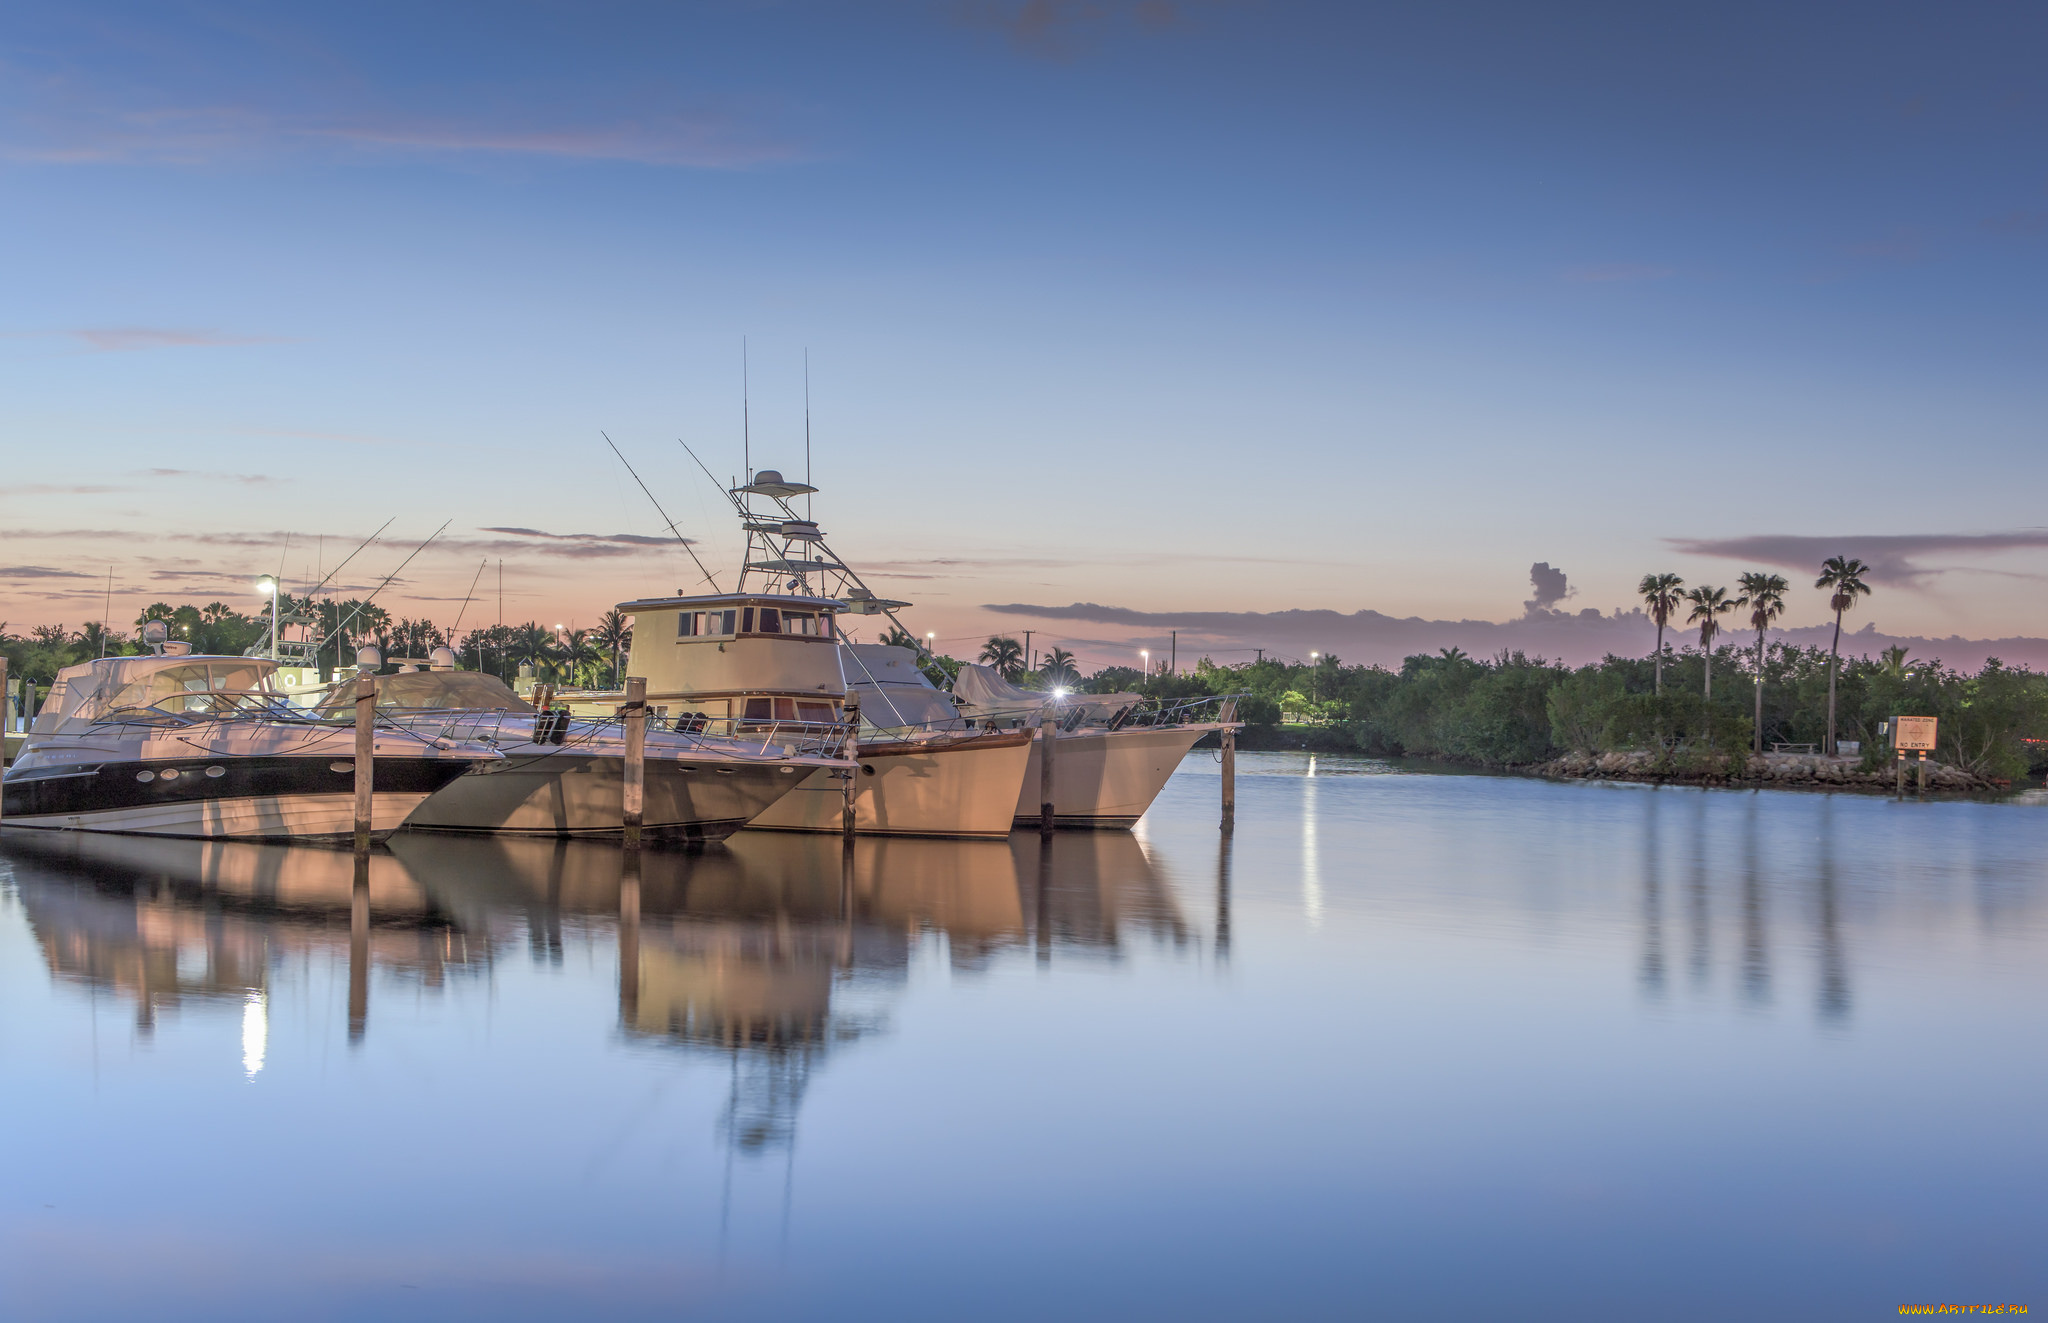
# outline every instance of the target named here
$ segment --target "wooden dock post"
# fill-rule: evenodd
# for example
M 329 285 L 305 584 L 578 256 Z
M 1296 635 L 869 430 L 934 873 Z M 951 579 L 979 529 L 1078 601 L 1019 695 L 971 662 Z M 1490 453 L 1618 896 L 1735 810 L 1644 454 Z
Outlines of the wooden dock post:
M 1055 815 L 1055 749 L 1059 723 L 1056 705 L 1049 704 L 1042 710 L 1041 725 L 1040 831 L 1043 835 L 1050 836 L 1054 829 Z
M 1918 752 L 1917 793 L 1921 795 L 1925 794 L 1928 784 L 1927 761 L 1927 753 L 1924 749 Z
M 1236 731 L 1233 725 L 1226 724 L 1221 732 L 1221 831 L 1226 834 L 1234 832 Z M 1235 701 L 1226 699 L 1221 710 L 1222 721 L 1229 723 L 1234 719 Z
M 376 678 L 373 674 L 359 670 L 356 700 L 354 779 L 354 849 L 359 852 L 368 851 L 371 842 L 373 793 Z
M 844 851 L 853 851 L 856 834 L 858 779 L 862 774 L 859 758 L 860 709 L 857 697 L 849 692 L 845 705 L 845 714 L 848 730 L 842 753 L 853 765 L 847 770 L 842 810 L 842 833 Z
M 1905 770 L 1906 756 L 1904 751 L 1899 751 L 1896 756 L 1896 779 L 1895 794 L 1902 799 L 1905 785 Z
M 632 851 L 641 847 L 643 821 L 646 718 L 646 680 L 642 677 L 628 677 L 626 681 L 626 701 L 624 707 L 625 747 L 622 795 L 623 821 L 623 846 Z

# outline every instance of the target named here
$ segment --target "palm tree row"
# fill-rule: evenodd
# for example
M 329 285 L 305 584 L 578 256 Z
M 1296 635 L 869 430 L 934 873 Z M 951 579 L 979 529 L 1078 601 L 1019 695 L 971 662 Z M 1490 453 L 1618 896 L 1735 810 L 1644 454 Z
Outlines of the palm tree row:
M 1763 677 L 1766 636 L 1771 623 L 1783 615 L 1789 582 L 1781 575 L 1747 571 L 1739 577 L 1739 594 L 1731 598 L 1725 588 L 1703 585 L 1688 589 L 1677 574 L 1661 573 L 1644 575 L 1637 589 L 1657 630 L 1654 677 L 1655 692 L 1660 693 L 1665 630 L 1678 608 L 1685 603 L 1692 605 L 1686 622 L 1698 624 L 1704 661 L 1703 696 L 1711 701 L 1713 641 L 1721 628 L 1720 616 L 1747 609 L 1749 624 L 1756 632 L 1754 752 L 1762 752 Z M 1830 653 L 1828 711 L 1825 750 L 1831 757 L 1836 751 L 1836 697 L 1842 615 L 1872 591 L 1864 579 L 1870 568 L 1858 559 L 1837 556 L 1826 559 L 1814 586 L 1830 590 L 1829 607 L 1835 614 L 1835 631 Z

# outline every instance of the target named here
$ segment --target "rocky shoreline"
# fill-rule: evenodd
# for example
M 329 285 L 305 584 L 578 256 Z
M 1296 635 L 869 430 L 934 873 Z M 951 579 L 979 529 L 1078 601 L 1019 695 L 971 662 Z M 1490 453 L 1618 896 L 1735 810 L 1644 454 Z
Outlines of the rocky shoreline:
M 1864 771 L 1859 757 L 1788 754 L 1693 756 L 1677 759 L 1651 750 L 1598 754 L 1576 752 L 1527 769 L 1531 774 L 1559 779 L 1604 780 L 1754 787 L 1806 787 L 1891 793 L 1896 785 L 1893 770 Z M 2011 790 L 2011 782 L 1989 779 L 1942 763 L 1927 763 L 1927 785 L 1930 792 L 1995 793 Z M 1907 790 L 1917 788 L 1918 765 L 1907 764 Z

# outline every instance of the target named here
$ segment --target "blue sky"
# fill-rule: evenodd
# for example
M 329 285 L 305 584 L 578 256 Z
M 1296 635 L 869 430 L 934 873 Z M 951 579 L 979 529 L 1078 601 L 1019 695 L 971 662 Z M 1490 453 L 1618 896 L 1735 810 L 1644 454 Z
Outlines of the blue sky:
M 361 565 L 371 584 L 445 519 L 454 524 L 391 591 L 393 610 L 449 620 L 480 560 L 505 558 L 510 617 L 589 620 L 611 603 L 686 583 L 674 552 L 486 531 L 653 535 L 661 525 L 598 437 L 609 431 L 716 565 L 738 551 L 727 519 L 674 440 L 685 437 L 723 474 L 740 467 L 740 341 L 749 343 L 755 464 L 801 466 L 804 354 L 809 351 L 820 522 L 942 638 L 1033 626 L 1102 662 L 1146 634 L 982 607 L 1087 602 L 1161 615 L 1310 609 L 1504 621 L 1522 613 L 1536 560 L 1570 574 L 1569 609 L 1617 607 L 1650 568 L 1712 583 L 1847 551 L 1886 569 L 1868 615 L 1894 634 L 2048 634 L 2034 591 L 2047 562 L 2037 488 L 2048 223 L 2048 86 L 2037 66 L 2048 20 L 2023 6 L 1729 6 L 1681 15 L 1619 6 L 908 2 L 895 4 L 360 6 L 320 14 L 234 4 L 17 8 L 0 43 L 0 430 L 0 614 L 10 626 L 98 617 L 109 566 L 119 622 L 153 599 L 233 598 L 283 554 L 290 578 L 396 517 Z M 1823 595 L 1801 592 L 1789 623 L 1818 622 Z

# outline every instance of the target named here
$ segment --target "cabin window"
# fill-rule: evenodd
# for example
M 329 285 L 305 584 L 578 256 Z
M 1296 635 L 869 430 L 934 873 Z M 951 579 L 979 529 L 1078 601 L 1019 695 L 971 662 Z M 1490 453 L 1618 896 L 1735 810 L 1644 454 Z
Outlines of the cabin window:
M 734 632 L 735 611 L 681 612 L 678 621 L 678 638 L 730 635 Z
M 812 702 L 798 701 L 796 705 L 797 720 L 810 723 L 833 723 L 838 719 L 834 705 L 826 702 Z
M 741 610 L 741 618 L 740 631 L 750 633 L 754 631 L 754 609 L 750 607 Z
M 783 616 L 783 627 L 785 633 L 814 637 L 818 635 L 818 617 L 811 614 L 784 611 Z
M 775 608 L 761 608 L 759 628 L 762 633 L 781 633 L 781 612 Z
M 763 697 L 759 698 L 749 698 L 745 700 L 744 720 L 752 721 L 768 721 L 772 719 L 772 700 Z

